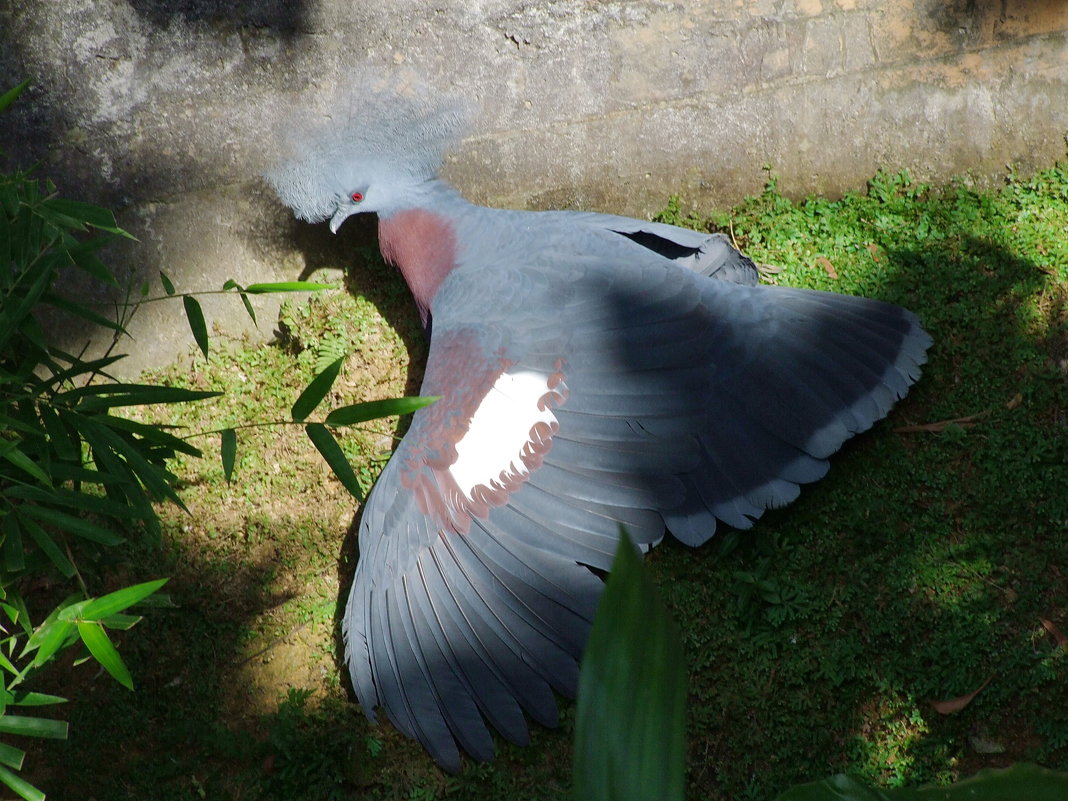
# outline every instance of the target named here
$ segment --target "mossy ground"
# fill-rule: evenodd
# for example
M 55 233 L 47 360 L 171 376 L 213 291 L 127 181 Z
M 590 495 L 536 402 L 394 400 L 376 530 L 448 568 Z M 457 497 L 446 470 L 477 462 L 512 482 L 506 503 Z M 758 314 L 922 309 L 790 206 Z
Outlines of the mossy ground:
M 773 187 L 730 212 L 708 218 L 668 206 L 666 221 L 730 231 L 750 257 L 774 267 L 773 282 L 879 297 L 915 309 L 936 341 L 923 378 L 891 416 L 835 456 L 830 474 L 787 509 L 770 513 L 750 532 L 726 533 L 698 551 L 667 542 L 647 560 L 684 635 L 689 671 L 689 796 L 704 799 L 768 799 L 794 783 L 846 770 L 887 786 L 949 780 L 1023 759 L 1068 769 L 1068 649 L 1058 639 L 1068 622 L 1068 169 L 1060 165 L 1028 179 L 1010 174 L 999 192 L 974 192 L 964 181 L 941 189 L 918 186 L 905 175 L 878 175 L 864 194 L 791 203 Z M 228 484 L 215 457 L 176 463 L 190 514 L 165 508 L 165 547 L 138 546 L 91 580 L 103 588 L 166 575 L 173 608 L 158 609 L 120 641 L 138 688 L 131 694 L 88 666 L 57 668 L 72 687 L 71 740 L 34 749 L 29 775 L 55 799 L 569 799 L 573 704 L 564 702 L 559 730 L 536 729 L 527 749 L 503 744 L 493 765 L 467 764 L 459 777 L 447 777 L 389 725 L 369 726 L 352 700 L 341 656 L 338 621 L 354 566 L 354 502 L 337 484 L 298 426 L 242 429 L 236 475 Z M 191 406 L 170 422 L 201 430 L 288 417 L 288 408 L 322 363 L 343 349 L 351 354 L 331 401 L 338 404 L 415 392 L 425 348 L 401 280 L 379 265 L 362 265 L 347 289 L 287 305 L 279 345 L 215 341 L 210 359 L 194 355 L 159 378 L 227 393 L 223 400 Z M 342 444 L 368 486 L 398 433 L 395 419 L 348 434 Z M 936 705 L 978 691 L 956 714 L 941 714 Z M 218 440 L 199 442 L 211 455 Z

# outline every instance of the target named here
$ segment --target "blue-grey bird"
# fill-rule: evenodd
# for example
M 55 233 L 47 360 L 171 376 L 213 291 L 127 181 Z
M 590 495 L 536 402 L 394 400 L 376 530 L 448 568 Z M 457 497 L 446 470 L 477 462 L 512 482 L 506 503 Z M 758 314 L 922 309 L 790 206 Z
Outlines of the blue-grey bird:
M 445 102 L 388 87 L 365 92 L 321 124 L 308 124 L 290 138 L 290 155 L 266 177 L 297 217 L 337 229 L 351 214 L 376 213 L 382 255 L 404 275 L 431 339 L 422 393 L 441 400 L 419 411 L 366 501 L 359 532 L 359 560 L 344 619 L 347 660 L 357 697 L 370 719 L 381 706 L 399 730 L 421 742 L 442 767 L 456 772 L 462 750 L 482 761 L 495 753 L 490 727 L 517 744 L 529 741 L 527 717 L 550 727 L 558 720 L 553 690 L 573 697 L 581 654 L 603 583 L 591 569 L 609 570 L 622 525 L 645 551 L 669 533 L 690 546 L 706 542 L 721 524 L 746 530 L 768 509 L 784 506 L 828 470 L 828 458 L 849 438 L 881 420 L 917 379 L 931 341 L 911 312 L 882 301 L 758 284 L 757 269 L 722 236 L 593 212 L 500 210 L 472 205 L 437 175 L 446 149 L 458 136 L 462 116 Z

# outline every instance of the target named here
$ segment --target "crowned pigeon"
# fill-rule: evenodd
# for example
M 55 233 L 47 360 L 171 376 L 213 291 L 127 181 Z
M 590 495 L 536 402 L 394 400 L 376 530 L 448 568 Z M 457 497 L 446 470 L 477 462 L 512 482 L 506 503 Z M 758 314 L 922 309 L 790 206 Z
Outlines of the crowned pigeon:
M 418 412 L 366 501 L 359 531 L 359 559 L 343 623 L 348 665 L 358 700 L 371 720 L 378 706 L 446 770 L 459 770 L 461 749 L 480 761 L 494 756 L 490 727 L 516 744 L 529 742 L 526 716 L 549 727 L 558 721 L 553 690 L 574 696 L 580 658 L 603 583 L 596 572 L 609 570 L 622 525 L 644 552 L 669 533 L 690 546 L 706 542 L 721 524 L 747 530 L 765 510 L 787 504 L 828 470 L 828 458 L 849 438 L 883 418 L 918 378 L 930 340 L 912 313 L 884 301 L 758 284 L 757 268 L 722 236 L 593 212 L 500 210 L 471 204 L 437 175 L 446 149 L 458 136 L 463 116 L 444 101 L 390 87 L 366 91 L 349 106 L 289 137 L 289 155 L 266 176 L 284 203 L 305 221 L 328 221 L 333 232 L 352 214 L 376 213 L 381 253 L 405 278 L 431 339 L 422 393 L 441 399 Z

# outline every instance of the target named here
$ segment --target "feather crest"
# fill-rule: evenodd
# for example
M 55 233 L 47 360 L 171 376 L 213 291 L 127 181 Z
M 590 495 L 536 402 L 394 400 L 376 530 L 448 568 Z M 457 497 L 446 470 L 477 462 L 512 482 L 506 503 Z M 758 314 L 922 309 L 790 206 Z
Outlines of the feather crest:
M 447 150 L 461 138 L 469 123 L 469 108 L 462 100 L 437 91 L 408 75 L 364 70 L 352 76 L 345 90 L 335 93 L 325 108 L 304 108 L 293 115 L 287 124 L 280 126 L 277 150 L 283 154 L 279 164 L 263 175 L 281 199 L 301 219 L 318 223 L 330 217 L 338 200 L 359 183 L 394 182 L 418 183 L 435 177 Z

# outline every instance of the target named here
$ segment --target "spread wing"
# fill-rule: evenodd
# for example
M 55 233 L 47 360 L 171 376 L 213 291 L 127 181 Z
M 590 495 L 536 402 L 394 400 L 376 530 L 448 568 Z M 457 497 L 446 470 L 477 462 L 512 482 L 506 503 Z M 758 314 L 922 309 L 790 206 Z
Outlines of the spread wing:
M 646 549 L 668 530 L 689 544 L 708 540 L 719 521 L 745 529 L 767 508 L 783 505 L 827 470 L 827 458 L 849 437 L 881 419 L 916 379 L 930 341 L 910 312 L 876 301 L 816 292 L 713 281 L 654 256 L 634 259 L 628 244 L 625 261 L 603 256 L 569 259 L 564 276 L 537 262 L 510 268 L 486 281 L 485 270 L 456 270 L 440 288 L 423 392 L 443 399 L 420 411 L 367 501 L 360 529 L 361 554 L 344 622 L 353 685 L 367 714 L 381 705 L 399 729 L 420 741 L 444 768 L 459 769 L 459 748 L 484 761 L 494 753 L 488 725 L 521 744 L 528 738 L 524 713 L 549 726 L 557 719 L 552 690 L 574 695 L 579 660 L 602 584 L 586 566 L 608 569 L 622 523 Z

